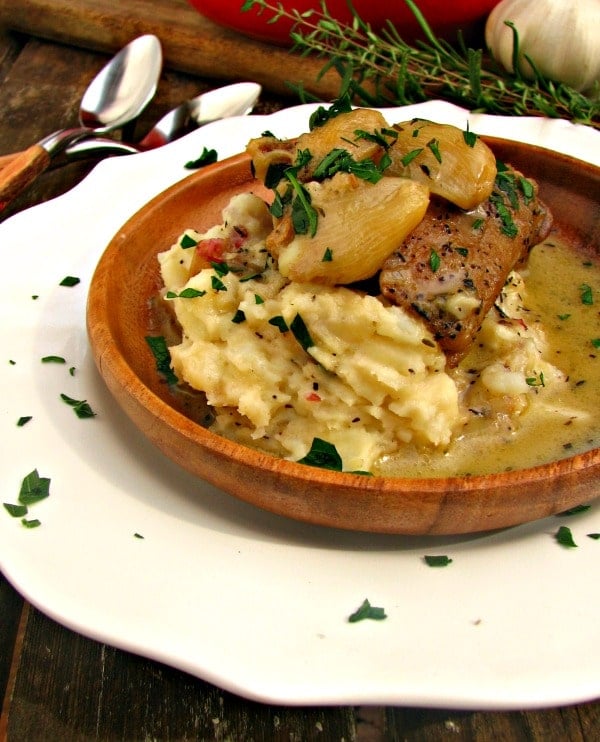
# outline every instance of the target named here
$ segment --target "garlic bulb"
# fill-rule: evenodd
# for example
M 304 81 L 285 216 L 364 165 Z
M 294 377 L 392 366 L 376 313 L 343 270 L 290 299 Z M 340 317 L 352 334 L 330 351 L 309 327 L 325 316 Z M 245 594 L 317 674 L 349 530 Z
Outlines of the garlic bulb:
M 502 0 L 492 11 L 487 20 L 485 32 L 486 42 L 494 57 L 509 71 L 513 72 L 513 31 L 504 21 L 511 21 L 517 30 L 519 38 L 519 70 L 524 77 L 533 78 L 534 74 L 531 66 L 524 57 L 528 56 L 536 67 L 546 78 L 565 83 L 580 91 L 589 90 L 600 77 L 600 0 Z

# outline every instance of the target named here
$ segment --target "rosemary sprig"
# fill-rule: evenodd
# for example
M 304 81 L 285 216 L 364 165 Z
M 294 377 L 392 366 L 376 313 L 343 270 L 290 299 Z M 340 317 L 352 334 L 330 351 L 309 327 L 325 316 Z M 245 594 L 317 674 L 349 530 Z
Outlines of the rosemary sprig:
M 546 79 L 533 65 L 535 80 L 526 80 L 517 72 L 513 74 L 506 72 L 482 49 L 467 48 L 459 31 L 456 46 L 437 38 L 414 0 L 404 0 L 416 18 L 424 37 L 411 45 L 404 41 L 392 23 L 388 22 L 378 34 L 352 9 L 353 18 L 350 24 L 341 23 L 331 16 L 325 0 L 321 1 L 321 9 L 302 12 L 294 9 L 286 10 L 278 0 L 244 0 L 242 12 L 256 7 L 260 13 L 266 11 L 272 14 L 268 22 L 273 23 L 283 18 L 295 22 L 289 37 L 293 42 L 293 50 L 304 56 L 314 54 L 326 60 L 319 76 L 332 69 L 340 76 L 340 96 L 349 92 L 357 104 L 373 106 L 405 105 L 435 98 L 451 101 L 474 111 L 505 115 L 523 115 L 562 118 L 600 128 L 600 96 L 597 89 L 589 98 L 565 84 Z M 515 49 L 519 46 L 518 32 L 513 23 L 507 22 L 512 31 Z M 304 101 L 309 97 L 301 86 L 290 83 Z

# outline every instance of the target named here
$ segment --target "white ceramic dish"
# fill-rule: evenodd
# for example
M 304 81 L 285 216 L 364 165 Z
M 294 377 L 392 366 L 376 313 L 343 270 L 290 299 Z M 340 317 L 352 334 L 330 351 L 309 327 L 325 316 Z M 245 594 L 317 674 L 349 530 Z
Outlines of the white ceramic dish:
M 3 267 L 0 277 L 0 383 L 4 391 L 0 408 L 2 502 L 16 502 L 22 478 L 35 468 L 51 480 L 50 497 L 30 509 L 43 525 L 28 530 L 3 510 L 0 514 L 0 569 L 22 594 L 48 615 L 84 635 L 168 663 L 249 698 L 284 704 L 388 704 L 470 708 L 521 708 L 565 704 L 600 696 L 600 604 L 596 588 L 600 543 L 587 535 L 600 532 L 600 501 L 579 515 L 556 517 L 481 537 L 423 538 L 358 534 L 305 525 L 259 511 L 187 475 L 153 449 L 117 407 L 94 369 L 85 330 L 86 290 L 99 255 L 121 224 L 151 197 L 187 174 L 182 165 L 212 146 L 222 159 L 243 149 L 247 140 L 267 129 L 282 137 L 304 130 L 312 106 L 303 106 L 266 117 L 250 117 L 213 124 L 161 150 L 101 163 L 84 182 L 63 197 L 13 217 L 0 226 Z M 600 133 L 560 121 L 473 116 L 449 104 L 433 102 L 387 112 L 390 122 L 418 116 L 465 126 L 476 132 L 538 144 L 600 165 Z M 351 624 L 346 620 L 365 598 L 386 609 L 386 621 Z M 89 401 L 97 417 L 80 421 L 59 394 Z M 561 547 L 554 537 L 560 525 L 569 526 L 578 548 Z M 423 561 L 424 554 L 446 554 L 454 561 L 446 568 L 430 568 Z M 82 280 L 72 289 L 57 285 L 66 274 Z M 40 362 L 48 354 L 65 357 L 65 365 Z M 15 424 L 25 414 L 34 418 L 22 428 Z

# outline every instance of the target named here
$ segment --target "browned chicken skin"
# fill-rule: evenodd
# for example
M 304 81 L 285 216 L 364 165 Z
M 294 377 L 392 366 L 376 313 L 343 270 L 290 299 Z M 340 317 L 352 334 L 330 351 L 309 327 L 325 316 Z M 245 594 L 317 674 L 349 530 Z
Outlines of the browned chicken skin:
M 499 173 L 492 196 L 471 212 L 465 212 L 444 199 L 433 197 L 424 218 L 400 247 L 384 262 L 380 275 L 380 287 L 383 295 L 391 302 L 423 318 L 436 337 L 447 356 L 449 365 L 454 366 L 467 352 L 477 333 L 486 314 L 493 305 L 511 270 L 526 257 L 529 249 L 546 238 L 551 226 L 551 215 L 538 198 L 536 184 L 523 178 L 520 174 L 499 164 Z

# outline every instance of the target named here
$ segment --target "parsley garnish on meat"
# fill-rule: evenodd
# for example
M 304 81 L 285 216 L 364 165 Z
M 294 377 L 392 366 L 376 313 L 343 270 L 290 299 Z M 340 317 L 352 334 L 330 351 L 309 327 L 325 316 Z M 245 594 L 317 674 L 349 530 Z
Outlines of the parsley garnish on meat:
M 347 92 L 336 99 L 329 108 L 321 106 L 309 117 L 309 130 L 311 131 L 315 128 L 322 126 L 330 120 L 343 113 L 349 113 L 352 109 L 350 95 Z
M 353 623 L 368 619 L 380 621 L 387 618 L 384 608 L 372 606 L 367 598 L 366 598 L 358 609 L 348 617 L 348 622 Z
M 582 284 L 579 289 L 580 291 L 580 298 L 582 304 L 590 306 L 594 304 L 593 291 L 591 287 L 587 284 Z

